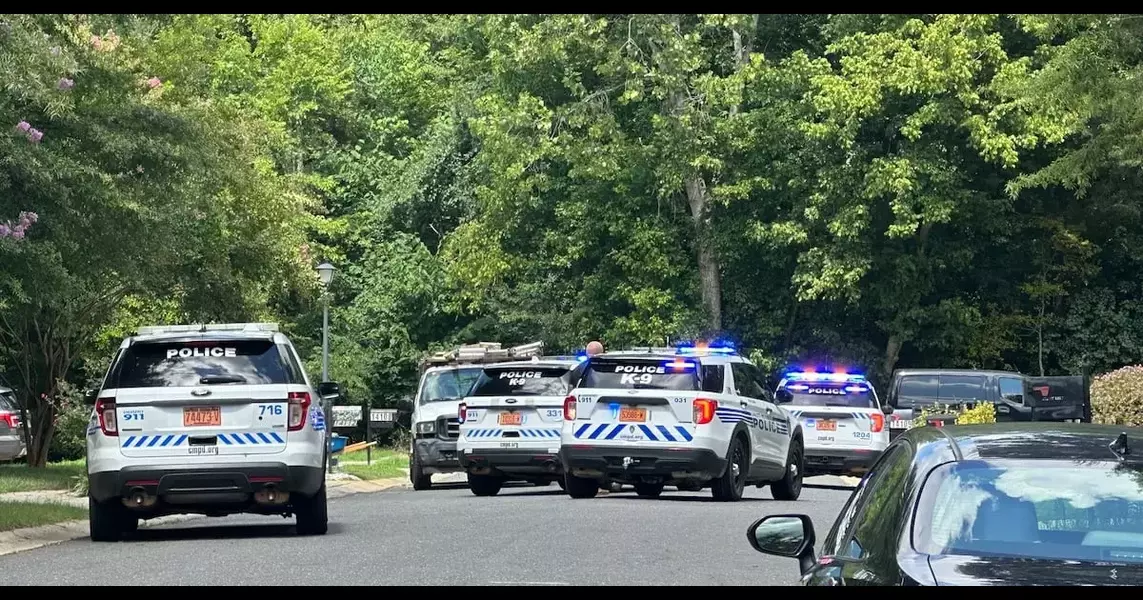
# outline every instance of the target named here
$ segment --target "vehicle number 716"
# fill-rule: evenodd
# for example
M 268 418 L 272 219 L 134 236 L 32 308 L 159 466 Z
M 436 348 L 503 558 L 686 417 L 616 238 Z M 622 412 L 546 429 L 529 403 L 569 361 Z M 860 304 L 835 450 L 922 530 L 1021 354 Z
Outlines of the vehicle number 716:
M 263 404 L 258 406 L 260 410 L 259 417 L 268 415 L 279 416 L 283 414 L 283 409 L 281 404 Z

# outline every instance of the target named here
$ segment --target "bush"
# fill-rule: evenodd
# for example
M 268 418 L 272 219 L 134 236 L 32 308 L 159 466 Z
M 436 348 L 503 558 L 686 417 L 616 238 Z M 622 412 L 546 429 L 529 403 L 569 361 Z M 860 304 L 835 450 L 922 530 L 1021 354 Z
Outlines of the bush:
M 996 423 L 995 405 L 987 401 L 976 404 L 973 408 L 966 408 L 962 405 L 935 404 L 924 408 L 915 415 L 912 427 L 927 426 L 929 418 L 940 415 L 956 415 L 955 425 L 981 424 Z
M 82 393 L 70 386 L 62 385 L 60 391 L 61 400 L 56 419 L 56 426 L 49 453 L 49 460 L 53 461 L 82 459 L 86 453 L 86 441 L 87 429 L 92 413 L 93 408 L 83 403 Z
M 1143 425 L 1143 365 L 1135 365 L 1121 368 L 1095 377 L 1091 385 L 1090 392 L 1092 415 L 1092 421 L 1096 423 L 1135 426 Z

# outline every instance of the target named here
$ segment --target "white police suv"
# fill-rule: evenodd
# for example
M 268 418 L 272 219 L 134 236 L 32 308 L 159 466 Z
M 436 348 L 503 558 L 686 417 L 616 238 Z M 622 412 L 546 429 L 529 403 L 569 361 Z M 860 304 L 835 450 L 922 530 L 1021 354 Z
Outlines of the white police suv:
M 802 430 L 772 398 L 754 365 L 731 349 L 700 347 L 672 349 L 668 348 L 603 353 L 588 359 L 578 386 L 565 401 L 560 453 L 568 494 L 574 498 L 595 497 L 600 486 L 612 481 L 633 485 L 640 496 L 656 498 L 667 484 L 685 491 L 697 491 L 709 486 L 715 500 L 739 501 L 746 485 L 771 486 L 771 493 L 778 500 L 797 500 L 802 488 L 804 447 Z
M 860 475 L 868 470 L 889 444 L 891 435 L 886 416 L 893 413 L 890 406 L 882 407 L 871 383 L 860 374 L 805 372 L 789 372 L 778 384 L 777 395 L 794 419 L 801 423 L 805 436 L 806 476 L 827 475 Z
M 219 516 L 236 513 L 295 515 L 298 534 L 324 534 L 327 530 L 325 471 L 328 458 L 328 439 L 320 398 L 339 395 L 338 384 L 312 385 L 291 342 L 272 324 L 234 324 L 145 327 L 123 341 L 99 389 L 87 395 L 95 408 L 87 433 L 87 460 L 90 533 L 93 541 L 114 541 L 137 528 L 139 520 L 170 514 L 201 514 Z
M 544 486 L 556 480 L 563 486 L 563 473 L 559 463 L 560 432 L 563 422 L 564 400 L 575 385 L 580 362 L 573 357 L 537 358 L 530 361 L 506 363 L 485 367 L 471 391 L 459 407 L 460 433 L 457 448 L 461 464 L 466 471 L 470 490 L 477 496 L 496 495 L 506 481 L 521 480 Z

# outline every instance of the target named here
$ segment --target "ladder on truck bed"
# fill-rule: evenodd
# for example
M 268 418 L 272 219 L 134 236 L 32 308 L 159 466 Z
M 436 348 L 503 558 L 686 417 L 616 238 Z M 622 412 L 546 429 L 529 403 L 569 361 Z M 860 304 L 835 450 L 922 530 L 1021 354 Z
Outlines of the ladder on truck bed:
M 475 344 L 463 345 L 450 350 L 433 353 L 422 360 L 421 367 L 422 372 L 427 368 L 451 365 L 472 364 L 487 364 L 525 360 L 531 358 L 539 358 L 543 353 L 543 342 L 538 341 L 531 343 L 507 348 L 503 348 L 501 343 L 495 342 L 483 342 Z

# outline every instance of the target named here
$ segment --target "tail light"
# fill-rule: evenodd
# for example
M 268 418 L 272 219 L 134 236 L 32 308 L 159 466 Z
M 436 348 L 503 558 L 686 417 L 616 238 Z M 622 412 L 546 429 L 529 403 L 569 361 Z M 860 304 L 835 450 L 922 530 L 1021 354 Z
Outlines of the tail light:
M 879 413 L 873 413 L 871 416 L 872 420 L 871 425 L 871 433 L 879 433 L 883 430 L 885 423 L 885 419 L 883 414 Z
M 698 398 L 693 401 L 693 422 L 698 425 L 710 423 L 713 420 L 718 404 L 716 400 L 703 398 Z
M 118 436 L 116 413 L 116 409 L 114 401 L 107 399 L 97 398 L 95 410 L 98 416 L 100 427 L 104 435 L 111 436 Z
M 465 403 L 460 403 L 458 407 L 458 412 L 459 422 L 462 423 L 466 422 L 467 418 L 467 407 Z
M 575 396 L 571 395 L 565 397 L 563 414 L 565 420 L 572 421 L 576 420 L 576 410 L 577 400 Z
M 4 423 L 10 428 L 16 429 L 19 425 L 19 421 L 18 417 L 15 413 L 7 412 L 0 412 L 0 423 Z
M 308 410 L 311 404 L 311 395 L 307 392 L 290 392 L 288 395 L 288 431 L 296 431 L 300 430 L 304 427 Z

